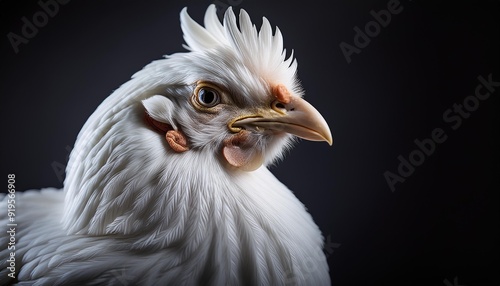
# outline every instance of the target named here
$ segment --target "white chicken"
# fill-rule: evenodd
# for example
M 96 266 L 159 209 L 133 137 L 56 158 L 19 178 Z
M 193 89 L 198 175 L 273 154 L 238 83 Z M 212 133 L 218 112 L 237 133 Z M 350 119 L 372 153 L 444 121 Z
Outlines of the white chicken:
M 320 113 L 302 98 L 303 92 L 296 78 L 297 64 L 292 55 L 287 58 L 279 28 L 274 33 L 266 17 L 259 32 L 245 11 L 241 10 L 238 23 L 232 9 L 227 9 L 222 24 L 217 17 L 215 5 L 210 5 L 206 12 L 203 27 L 190 18 L 185 7 L 181 13 L 181 25 L 188 52 L 173 54 L 148 65 L 108 97 L 89 118 L 78 136 L 67 167 L 63 190 L 51 188 L 16 193 L 15 198 L 4 195 L 0 208 L 5 211 L 8 199 L 15 199 L 15 249 L 5 247 L 13 235 L 2 230 L 0 283 L 24 285 L 329 285 L 330 281 L 321 232 L 303 206 L 290 190 L 276 179 L 266 167 L 280 157 L 296 137 L 333 144 L 330 129 Z M 9 217 L 3 211 L 0 216 L 0 226 L 7 227 Z

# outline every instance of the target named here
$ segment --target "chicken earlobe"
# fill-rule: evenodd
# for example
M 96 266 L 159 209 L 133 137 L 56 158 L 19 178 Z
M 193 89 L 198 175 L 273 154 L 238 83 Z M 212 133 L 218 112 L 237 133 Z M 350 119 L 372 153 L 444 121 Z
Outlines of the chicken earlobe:
M 261 151 L 254 147 L 254 144 L 249 143 L 249 132 L 245 130 L 241 130 L 241 131 L 237 133 L 224 140 L 222 153 L 227 162 L 232 166 L 245 171 L 253 171 L 257 169 L 262 165 L 264 161 L 264 157 Z
M 187 144 L 187 140 L 183 133 L 179 130 L 169 130 L 166 134 L 166 138 L 167 142 L 169 145 L 175 152 L 180 153 L 189 150 L 189 148 Z
M 186 137 L 180 130 L 174 130 L 171 125 L 161 122 L 157 121 L 151 117 L 147 111 L 145 113 L 145 120 L 147 124 L 157 131 L 161 132 L 165 134 L 166 140 L 170 147 L 176 152 L 180 153 L 189 150 Z

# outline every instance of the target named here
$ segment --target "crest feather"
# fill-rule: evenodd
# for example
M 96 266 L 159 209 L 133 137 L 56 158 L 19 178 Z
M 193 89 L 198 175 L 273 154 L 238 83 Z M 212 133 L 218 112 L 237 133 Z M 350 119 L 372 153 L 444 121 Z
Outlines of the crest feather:
M 241 8 L 239 16 L 239 27 L 235 14 L 230 6 L 224 14 L 223 24 L 219 21 L 216 11 L 216 7 L 213 3 L 207 10 L 204 19 L 205 28 L 199 24 L 190 17 L 187 12 L 187 8 L 184 8 L 181 13 L 181 26 L 186 44 L 184 47 L 190 51 L 195 52 L 202 52 L 219 48 L 228 48 L 233 51 L 238 58 L 255 72 L 264 77 L 271 78 L 294 78 L 296 73 L 297 63 L 293 56 L 293 49 L 289 58 L 286 58 L 286 51 L 283 47 L 283 36 L 277 26 L 273 36 L 271 25 L 267 19 L 263 17 L 262 25 L 259 31 L 251 21 L 250 17 L 246 11 Z

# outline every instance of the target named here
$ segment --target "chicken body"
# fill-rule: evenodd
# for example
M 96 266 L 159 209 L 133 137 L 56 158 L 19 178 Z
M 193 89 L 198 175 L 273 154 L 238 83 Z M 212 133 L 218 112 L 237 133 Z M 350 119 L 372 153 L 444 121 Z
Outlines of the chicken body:
M 266 18 L 259 34 L 244 11 L 240 14 L 240 28 L 231 9 L 226 12 L 223 25 L 218 21 L 213 4 L 207 11 L 204 28 L 193 21 L 183 9 L 181 23 L 190 52 L 176 54 L 152 63 L 136 74 L 102 103 L 81 130 L 70 158 L 63 190 L 47 189 L 16 194 L 16 212 L 15 279 L 9 276 L 9 263 L 3 258 L 0 273 L 0 284 L 17 282 L 21 285 L 328 285 L 330 282 L 321 233 L 304 207 L 287 187 L 278 181 L 266 167 L 280 156 L 291 144 L 292 134 L 306 139 L 332 141 L 328 127 L 317 111 L 301 98 L 302 92 L 295 77 L 296 62 L 285 58 L 280 31 L 273 35 Z M 0 244 L 6 245 L 10 238 L 3 231 Z M 0 249 L 0 257 L 9 257 L 9 249 Z M 0 225 L 7 225 L 9 218 L 2 213 Z M 6 209 L 7 198 L 2 198 L 0 208 Z

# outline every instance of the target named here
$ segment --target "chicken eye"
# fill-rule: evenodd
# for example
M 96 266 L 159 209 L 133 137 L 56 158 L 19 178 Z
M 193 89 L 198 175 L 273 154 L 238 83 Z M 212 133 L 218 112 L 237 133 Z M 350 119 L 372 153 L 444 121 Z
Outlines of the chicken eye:
M 208 108 L 216 106 L 220 101 L 220 97 L 217 91 L 214 90 L 206 87 L 203 87 L 198 90 L 197 99 L 199 103 L 203 106 Z

